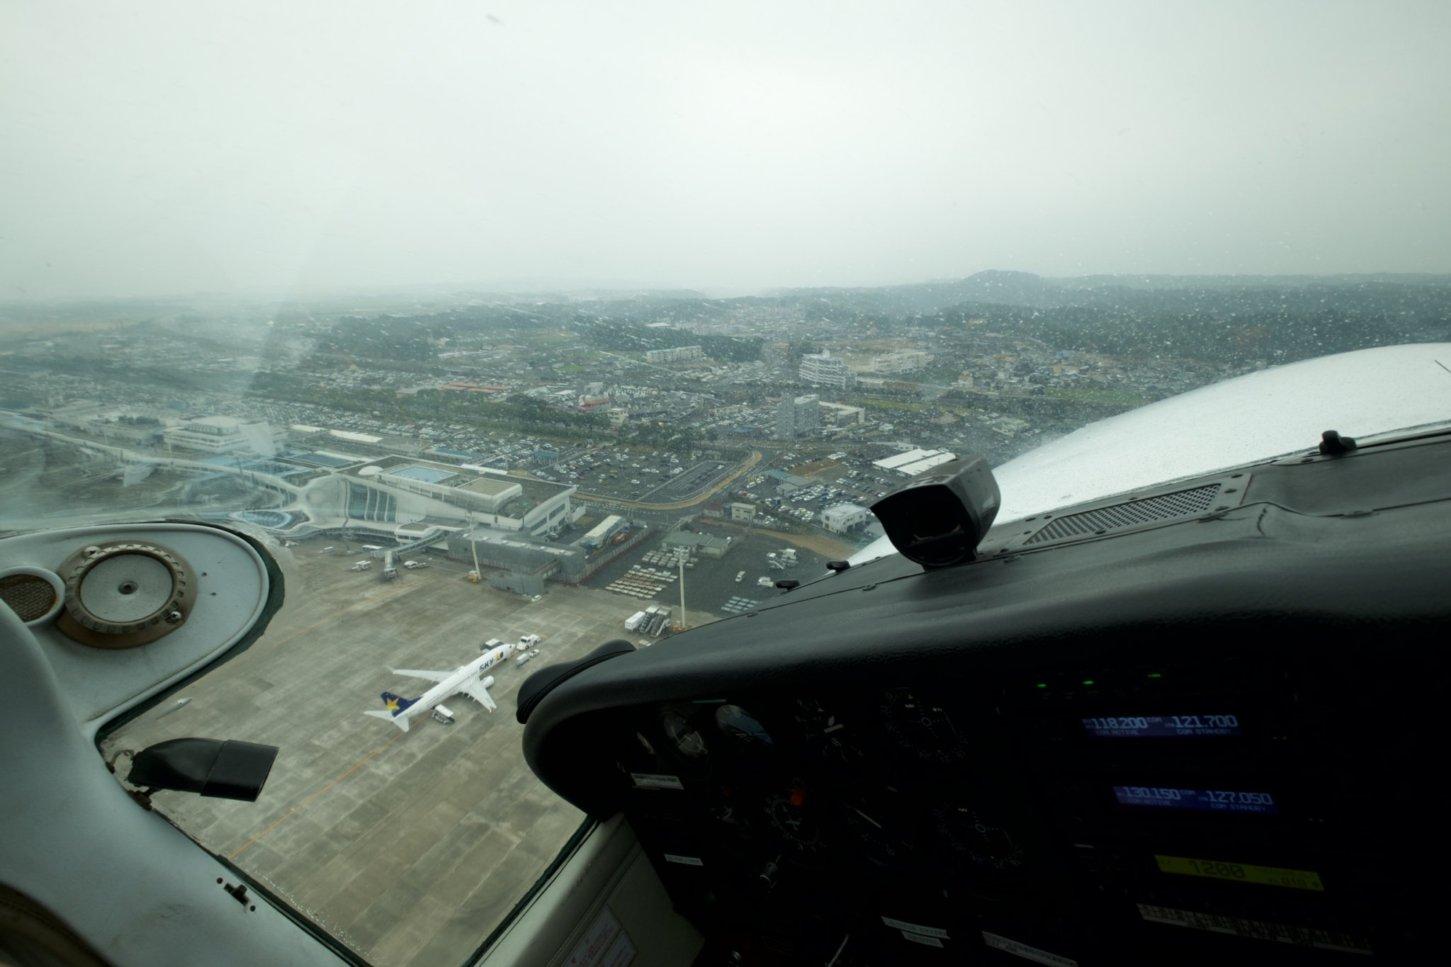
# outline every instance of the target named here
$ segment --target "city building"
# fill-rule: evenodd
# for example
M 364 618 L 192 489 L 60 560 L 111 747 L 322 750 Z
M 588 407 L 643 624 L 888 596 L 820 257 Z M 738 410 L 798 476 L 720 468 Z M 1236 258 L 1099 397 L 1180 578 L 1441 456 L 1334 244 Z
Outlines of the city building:
M 755 504 L 742 502 L 733 502 L 727 505 L 729 516 L 732 521 L 753 521 L 757 513 L 757 508 Z
M 645 355 L 647 362 L 654 364 L 662 364 L 677 363 L 704 360 L 703 348 L 697 344 L 692 346 L 673 347 L 664 349 L 648 350 Z
M 767 341 L 762 344 L 760 354 L 761 361 L 770 369 L 774 371 L 788 370 L 790 359 L 790 345 L 786 342 L 777 342 Z
M 820 404 L 823 421 L 833 426 L 845 426 L 864 423 L 866 420 L 864 407 L 822 401 Z
M 931 355 L 924 351 L 911 349 L 896 351 L 880 355 L 872 359 L 871 370 L 876 373 L 893 374 L 909 372 L 923 368 L 931 361 Z
M 793 439 L 814 431 L 820 427 L 820 399 L 815 395 L 809 395 L 789 396 L 783 398 L 778 409 L 777 418 L 776 437 L 783 439 Z
M 851 385 L 852 375 L 845 362 L 826 351 L 820 354 L 807 354 L 802 357 L 799 372 L 799 376 L 802 381 L 814 385 L 845 389 Z
M 260 435 L 271 436 L 264 424 L 246 424 L 235 418 L 223 416 L 213 416 L 189 420 L 167 427 L 162 434 L 163 441 L 168 447 L 212 454 L 231 453 L 255 449 L 255 441 Z
M 826 529 L 835 533 L 845 533 L 858 527 L 873 519 L 871 511 L 864 507 L 853 503 L 839 503 L 824 509 L 821 513 L 821 522 Z

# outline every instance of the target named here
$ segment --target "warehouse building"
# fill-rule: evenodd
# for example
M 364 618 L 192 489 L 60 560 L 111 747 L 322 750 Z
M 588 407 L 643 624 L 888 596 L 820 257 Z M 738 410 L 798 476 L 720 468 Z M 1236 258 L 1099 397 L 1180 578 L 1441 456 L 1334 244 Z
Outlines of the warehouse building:
M 924 351 L 911 349 L 906 349 L 879 355 L 872 360 L 871 367 L 874 372 L 884 374 L 897 374 L 911 372 L 925 367 L 931 362 L 931 355 Z
M 584 575 L 587 561 L 586 550 L 577 546 L 555 544 L 515 534 L 484 528 L 476 528 L 470 531 L 450 534 L 447 539 L 448 557 L 472 564 L 476 560 L 480 568 L 490 568 L 509 576 L 510 586 L 506 589 L 528 594 L 541 594 L 545 580 L 555 580 L 567 583 L 578 583 Z
M 685 548 L 694 554 L 715 559 L 723 558 L 732 546 L 732 538 L 677 530 L 666 534 L 662 542 L 665 549 L 672 551 L 678 548 Z
M 893 471 L 908 476 L 916 476 L 930 469 L 956 459 L 955 454 L 944 449 L 922 449 L 918 448 L 874 461 L 873 465 L 880 469 Z

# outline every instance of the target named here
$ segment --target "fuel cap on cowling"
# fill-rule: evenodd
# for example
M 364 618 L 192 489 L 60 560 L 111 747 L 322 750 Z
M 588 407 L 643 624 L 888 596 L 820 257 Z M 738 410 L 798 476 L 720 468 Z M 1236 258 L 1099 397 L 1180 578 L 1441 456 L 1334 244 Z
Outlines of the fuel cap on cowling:
M 100 648 L 129 648 L 157 640 L 185 624 L 196 598 L 196 577 L 185 560 L 169 548 L 151 542 L 127 541 L 86 546 L 64 561 L 59 572 L 66 585 L 64 607 L 55 627 L 77 642 Z

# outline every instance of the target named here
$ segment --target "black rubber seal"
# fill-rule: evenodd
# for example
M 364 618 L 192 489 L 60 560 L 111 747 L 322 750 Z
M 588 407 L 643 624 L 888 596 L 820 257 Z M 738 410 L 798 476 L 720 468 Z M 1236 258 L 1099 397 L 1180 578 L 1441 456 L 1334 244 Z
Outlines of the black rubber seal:
M 547 695 L 564 682 L 587 669 L 622 654 L 635 652 L 635 646 L 621 638 L 603 644 L 584 657 L 573 662 L 552 665 L 535 672 L 520 687 L 516 701 L 516 720 L 524 725 L 534 710 Z

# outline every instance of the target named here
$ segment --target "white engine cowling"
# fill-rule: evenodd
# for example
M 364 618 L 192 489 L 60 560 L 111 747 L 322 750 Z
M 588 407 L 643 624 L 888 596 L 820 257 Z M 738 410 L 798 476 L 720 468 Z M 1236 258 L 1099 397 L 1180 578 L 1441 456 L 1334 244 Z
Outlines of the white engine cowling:
M 481 684 L 485 689 L 493 686 L 495 682 L 494 676 L 486 676 L 481 680 Z

